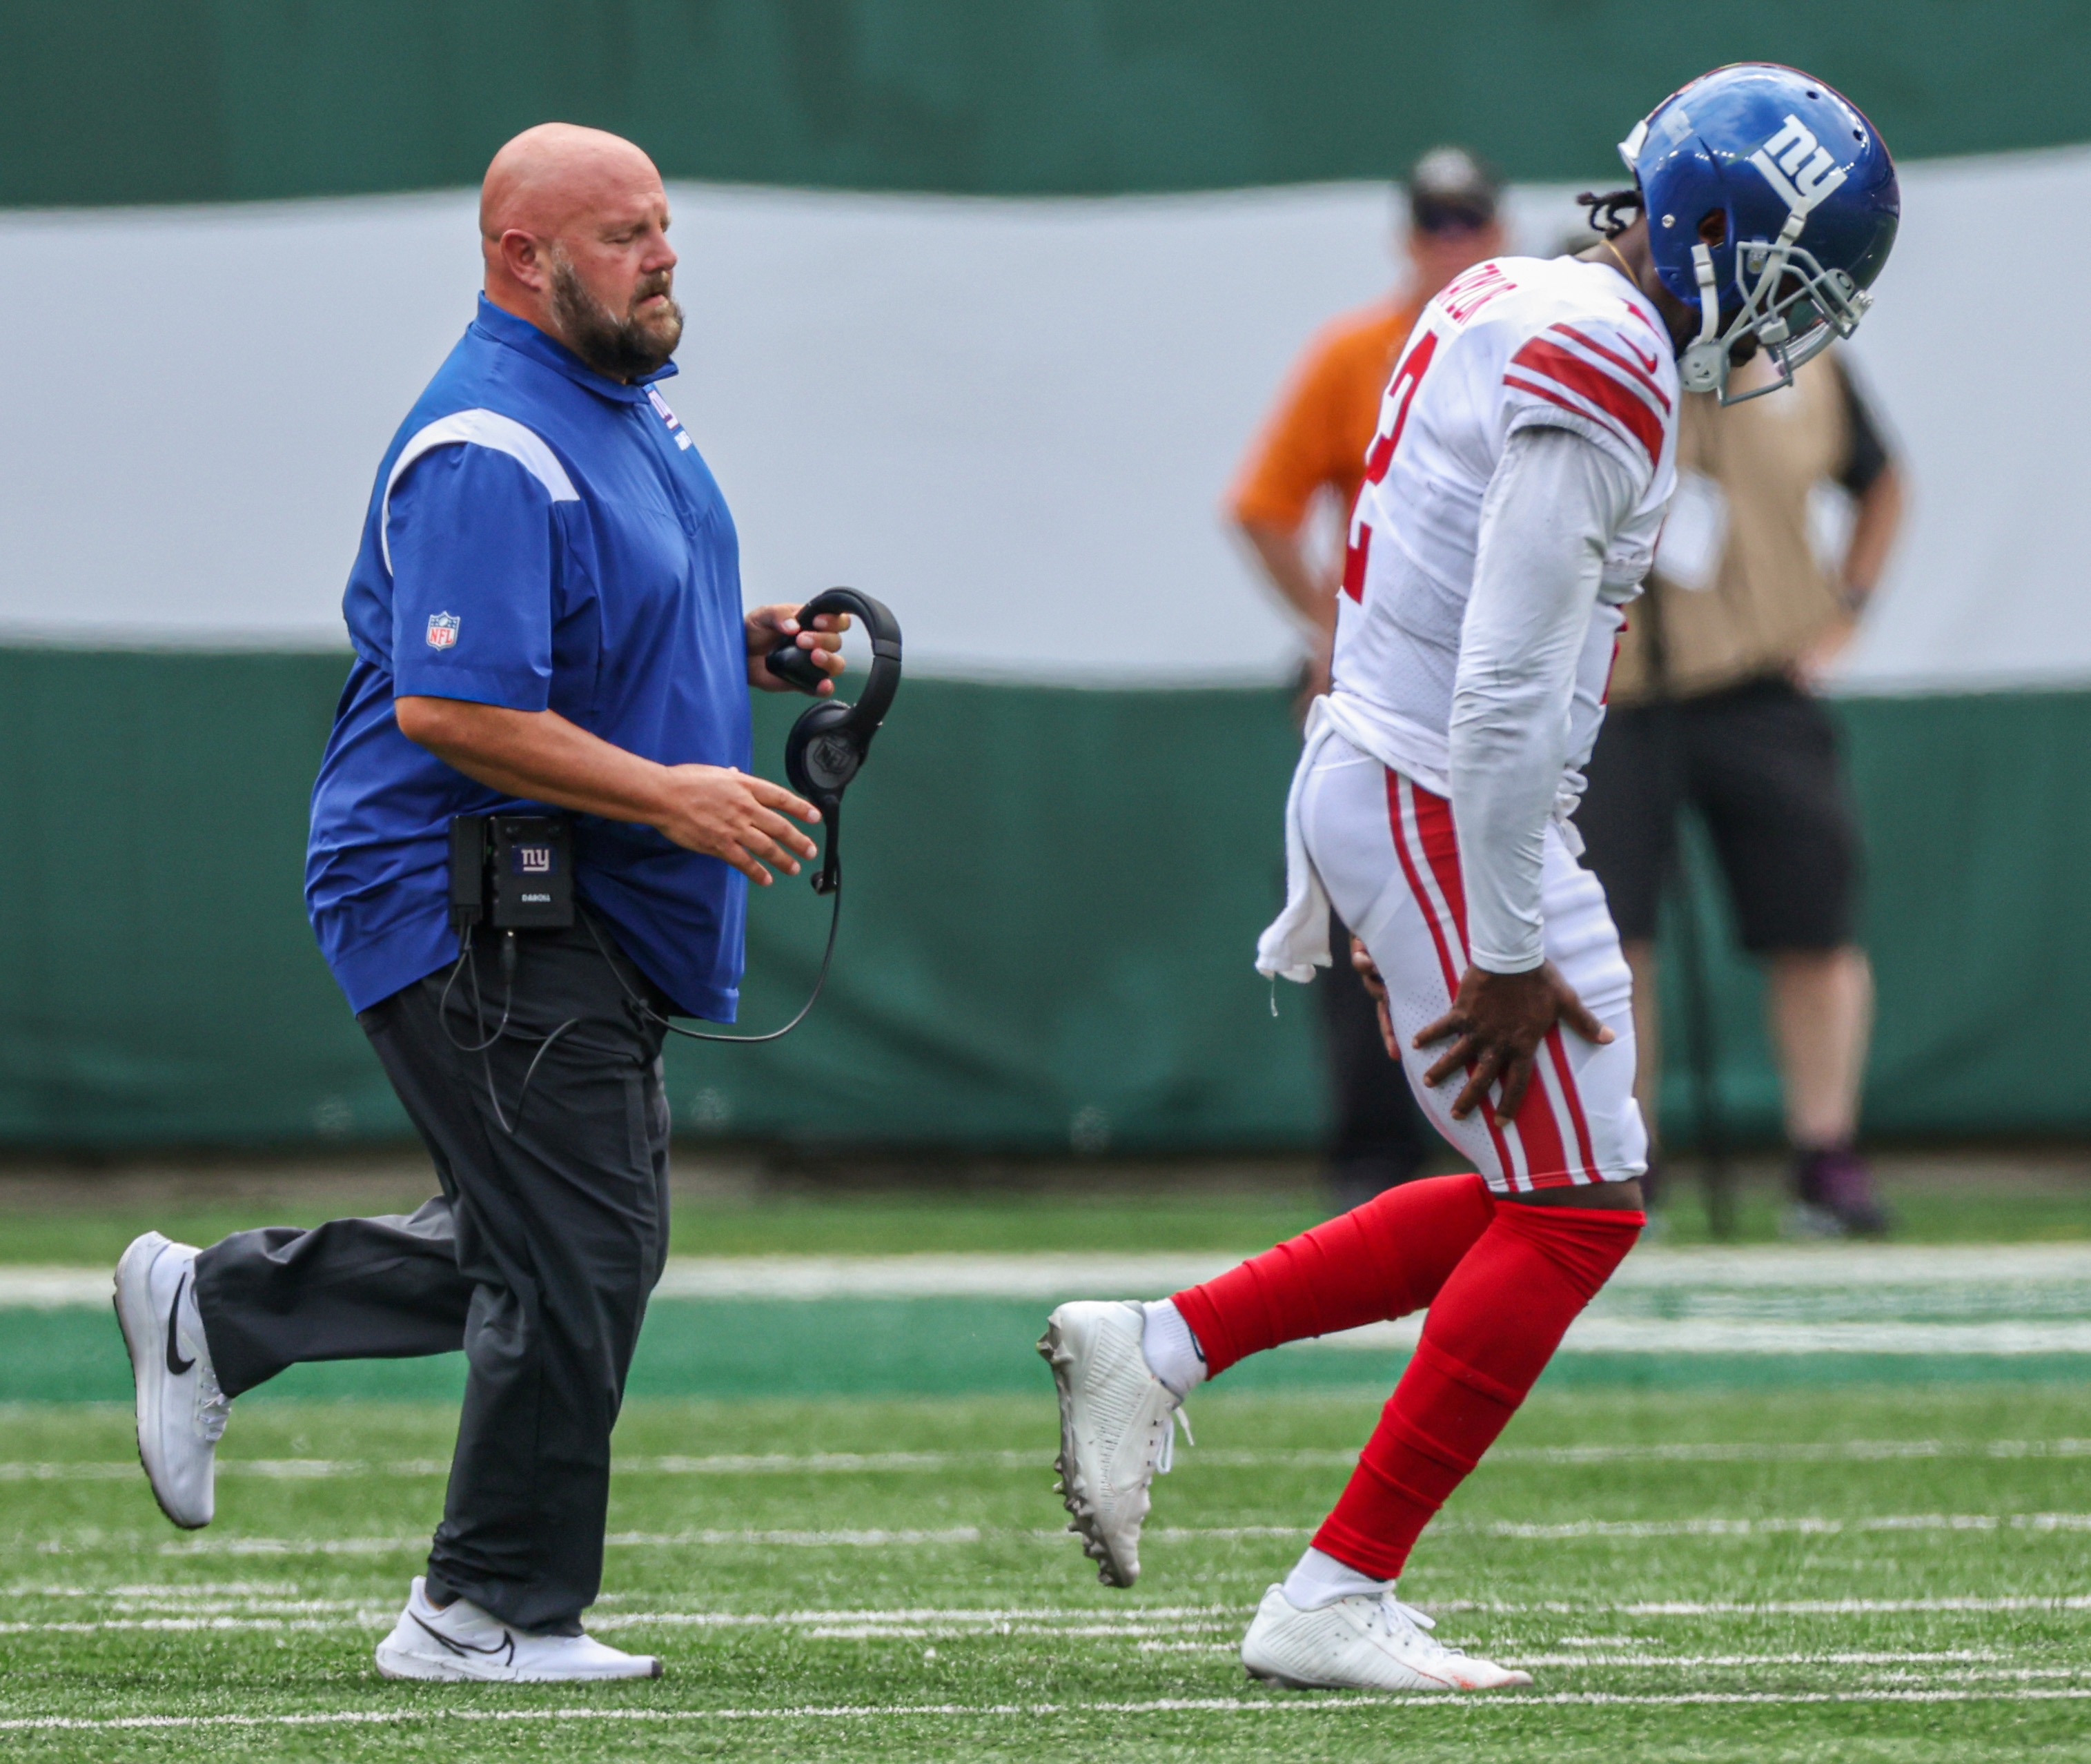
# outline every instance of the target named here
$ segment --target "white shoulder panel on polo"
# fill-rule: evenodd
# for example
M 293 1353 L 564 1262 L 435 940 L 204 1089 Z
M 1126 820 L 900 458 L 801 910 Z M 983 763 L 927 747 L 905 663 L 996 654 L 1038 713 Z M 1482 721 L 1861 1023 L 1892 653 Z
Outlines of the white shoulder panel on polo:
M 381 550 L 388 573 L 391 571 L 388 531 L 390 498 L 400 479 L 420 458 L 433 449 L 447 445 L 479 445 L 509 455 L 524 466 L 545 487 L 552 502 L 579 501 L 578 494 L 558 459 L 541 436 L 514 419 L 485 408 L 472 408 L 435 420 L 415 433 L 402 449 L 388 477 L 381 509 L 380 529 Z

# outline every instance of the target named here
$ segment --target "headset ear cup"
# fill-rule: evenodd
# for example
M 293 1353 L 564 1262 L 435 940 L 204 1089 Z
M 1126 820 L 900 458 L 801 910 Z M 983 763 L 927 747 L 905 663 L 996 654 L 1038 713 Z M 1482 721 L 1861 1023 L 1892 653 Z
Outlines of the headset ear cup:
M 819 803 L 834 800 L 846 787 L 862 763 L 864 745 L 853 725 L 855 706 L 839 701 L 829 701 L 810 708 L 796 720 L 786 742 L 785 762 L 787 778 L 799 793 Z

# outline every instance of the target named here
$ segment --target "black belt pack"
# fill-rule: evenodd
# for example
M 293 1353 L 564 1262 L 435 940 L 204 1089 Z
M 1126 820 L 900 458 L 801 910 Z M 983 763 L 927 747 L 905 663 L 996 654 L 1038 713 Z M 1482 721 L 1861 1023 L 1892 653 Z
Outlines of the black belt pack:
M 451 923 L 461 933 L 483 923 L 496 929 L 563 929 L 575 924 L 571 822 L 563 816 L 498 815 L 455 816 L 450 823 L 449 894 Z

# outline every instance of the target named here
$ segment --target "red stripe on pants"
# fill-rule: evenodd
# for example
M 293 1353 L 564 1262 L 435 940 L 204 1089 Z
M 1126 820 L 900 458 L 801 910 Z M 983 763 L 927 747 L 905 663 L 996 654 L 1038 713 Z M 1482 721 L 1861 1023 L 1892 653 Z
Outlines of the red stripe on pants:
M 1546 1047 L 1554 1063 L 1563 1094 L 1570 1112 L 1582 1170 L 1594 1180 L 1598 1175 L 1593 1143 L 1560 1029 L 1558 1025 L 1547 1036 Z
M 1580 1161 L 1571 1158 L 1553 1102 L 1537 1068 L 1514 1120 L 1533 1187 L 1563 1186 L 1576 1173 L 1597 1174 L 1580 1101 L 1556 1029 L 1550 1033 L 1555 1071 L 1576 1131 Z M 1416 822 L 1432 875 L 1451 916 L 1464 964 L 1468 943 L 1468 921 L 1455 830 L 1449 801 L 1411 783 Z M 1482 1115 L 1496 1147 L 1506 1180 L 1513 1181 L 1514 1165 L 1491 1110 L 1484 1104 Z M 1413 877 L 1411 882 L 1427 916 L 1431 908 Z M 1399 847 L 1402 835 L 1397 797 L 1395 835 Z M 1549 1050 L 1543 1045 L 1537 1058 L 1546 1060 Z M 1455 996 L 1458 983 L 1455 978 L 1448 983 Z M 1438 938 L 1442 956 L 1445 940 Z
M 1467 961 L 1462 889 L 1457 856 L 1456 837 L 1448 804 L 1390 769 L 1387 774 L 1391 835 L 1412 896 L 1431 934 L 1445 980 L 1448 1003 L 1456 998 Z M 1498 1167 L 1506 1182 L 1512 1182 L 1514 1167 L 1506 1138 L 1497 1126 L 1492 1110 L 1484 1106 L 1481 1116 L 1498 1158 Z M 1434 879 L 1450 874 L 1453 892 L 1445 895 L 1441 880 L 1438 886 L 1452 924 L 1442 924 L 1440 911 L 1423 878 L 1426 869 Z M 1404 792 L 1415 818 L 1417 849 L 1413 850 L 1403 803 Z

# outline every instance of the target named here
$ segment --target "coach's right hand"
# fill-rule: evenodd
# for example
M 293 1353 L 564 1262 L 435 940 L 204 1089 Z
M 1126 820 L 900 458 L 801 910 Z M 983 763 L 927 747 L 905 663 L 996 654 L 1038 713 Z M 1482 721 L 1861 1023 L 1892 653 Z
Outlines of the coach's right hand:
M 734 769 L 686 763 L 662 768 L 661 800 L 651 824 L 676 844 L 722 859 L 763 886 L 774 880 L 761 860 L 766 860 L 793 876 L 800 873 L 800 859 L 810 860 L 818 854 L 815 842 L 785 818 L 787 815 L 812 824 L 821 821 L 819 809 L 783 787 Z
M 1493 1117 L 1499 1128 L 1514 1120 L 1532 1079 L 1537 1050 L 1558 1021 L 1596 1046 L 1615 1041 L 1615 1033 L 1593 1015 L 1550 961 L 1528 971 L 1503 975 L 1469 965 L 1448 1012 L 1417 1033 L 1413 1044 L 1420 1050 L 1455 1037 L 1454 1045 L 1425 1072 L 1425 1083 L 1434 1088 L 1463 1070 L 1468 1078 L 1451 1109 L 1455 1119 L 1464 1119 L 1485 1102 L 1490 1086 L 1499 1080 L 1503 1089 Z

